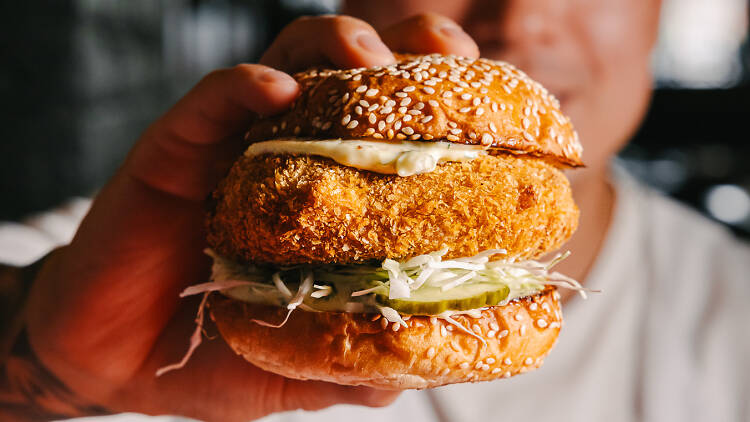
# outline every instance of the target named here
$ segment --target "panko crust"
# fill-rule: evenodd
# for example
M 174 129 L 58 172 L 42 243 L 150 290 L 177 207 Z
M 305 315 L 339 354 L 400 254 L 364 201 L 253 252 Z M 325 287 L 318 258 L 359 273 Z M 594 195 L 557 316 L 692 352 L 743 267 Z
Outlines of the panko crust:
M 207 240 L 211 247 L 223 256 L 239 261 L 281 265 L 335 263 L 359 263 L 388 258 L 400 259 L 448 248 L 446 258 L 470 256 L 488 249 L 503 248 L 512 256 L 523 258 L 537 257 L 560 246 L 576 230 L 579 212 L 573 201 L 569 183 L 560 170 L 540 159 L 503 155 L 482 157 L 468 162 L 441 163 L 434 172 L 406 177 L 362 171 L 338 164 L 329 159 L 314 156 L 270 155 L 239 158 L 213 195 L 211 209 L 207 218 Z
M 379 315 L 323 312 L 294 311 L 286 324 L 280 328 L 263 327 L 251 320 L 256 319 L 273 323 L 282 322 L 287 309 L 236 301 L 214 293 L 209 300 L 210 313 L 224 339 L 234 351 L 256 366 L 289 378 L 319 380 L 348 385 L 363 385 L 383 389 L 423 389 L 454 383 L 483 381 L 516 375 L 539 367 L 556 342 L 562 322 L 559 296 L 553 288 L 548 288 L 539 294 L 514 301 L 506 305 L 486 308 L 476 317 L 457 315 L 452 318 L 485 339 L 486 346 L 475 337 L 464 332 L 442 319 L 424 316 L 412 316 L 406 320 L 407 327 L 390 323 Z
M 452 56 L 430 55 L 423 56 L 399 55 L 397 63 L 384 67 L 332 70 L 313 69 L 294 75 L 301 87 L 300 95 L 289 110 L 276 116 L 262 116 L 253 123 L 245 137 L 252 142 L 284 137 L 340 138 L 349 139 L 367 138 L 422 141 L 440 141 L 489 146 L 516 154 L 526 154 L 544 158 L 560 166 L 581 166 L 582 147 L 570 121 L 560 110 L 559 102 L 542 86 L 508 63 L 481 58 L 475 59 Z

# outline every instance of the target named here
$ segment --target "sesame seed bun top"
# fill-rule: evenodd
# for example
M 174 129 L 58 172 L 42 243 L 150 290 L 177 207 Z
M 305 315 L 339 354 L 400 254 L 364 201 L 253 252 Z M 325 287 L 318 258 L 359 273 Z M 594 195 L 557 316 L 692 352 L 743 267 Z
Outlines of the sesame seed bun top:
M 352 139 L 364 138 L 386 140 L 440 141 L 487 146 L 500 151 L 537 156 L 560 166 L 581 166 L 582 147 L 570 121 L 560 110 L 559 103 L 546 89 L 510 64 L 498 61 L 437 55 L 397 55 L 398 62 L 390 66 L 341 70 L 315 69 L 293 75 L 301 86 L 301 93 L 289 110 L 281 114 L 256 119 L 246 134 L 246 139 L 252 142 L 285 137 L 305 137 L 317 139 L 345 138 Z

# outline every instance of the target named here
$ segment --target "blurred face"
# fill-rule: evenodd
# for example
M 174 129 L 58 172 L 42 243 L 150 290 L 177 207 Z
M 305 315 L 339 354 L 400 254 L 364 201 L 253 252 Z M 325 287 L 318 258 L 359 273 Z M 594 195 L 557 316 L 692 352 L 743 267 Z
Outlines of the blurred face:
M 584 161 L 591 170 L 603 169 L 612 155 L 625 143 L 640 122 L 651 92 L 650 53 L 657 31 L 659 0 L 387 0 L 382 1 L 350 1 L 345 3 L 344 12 L 366 20 L 379 29 L 415 14 L 428 12 L 441 14 L 456 21 L 476 40 L 482 56 L 511 62 L 548 88 L 561 102 L 563 111 L 570 116 L 580 136 L 585 150 Z

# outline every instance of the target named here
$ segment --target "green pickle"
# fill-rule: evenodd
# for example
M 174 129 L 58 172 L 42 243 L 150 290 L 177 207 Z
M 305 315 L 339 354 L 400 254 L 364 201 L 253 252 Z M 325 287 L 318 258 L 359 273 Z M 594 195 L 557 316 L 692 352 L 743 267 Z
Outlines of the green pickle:
M 499 285 L 491 283 L 469 283 L 444 291 L 438 287 L 432 287 L 424 286 L 412 292 L 410 298 L 389 299 L 387 293 L 376 292 L 376 299 L 379 304 L 390 307 L 403 314 L 418 315 L 435 315 L 445 311 L 464 311 L 489 306 L 494 306 L 507 299 L 511 289 L 506 285 Z

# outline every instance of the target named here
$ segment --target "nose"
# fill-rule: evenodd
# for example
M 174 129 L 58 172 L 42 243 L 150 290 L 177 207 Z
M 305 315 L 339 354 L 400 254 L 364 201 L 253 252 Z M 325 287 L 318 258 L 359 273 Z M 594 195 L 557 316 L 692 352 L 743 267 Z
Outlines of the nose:
M 466 27 L 477 42 L 483 54 L 487 53 L 509 53 L 517 49 L 525 50 L 528 46 L 548 46 L 554 43 L 557 36 L 556 32 L 560 27 L 564 0 L 484 0 L 475 3 L 475 7 L 469 18 L 470 22 Z

